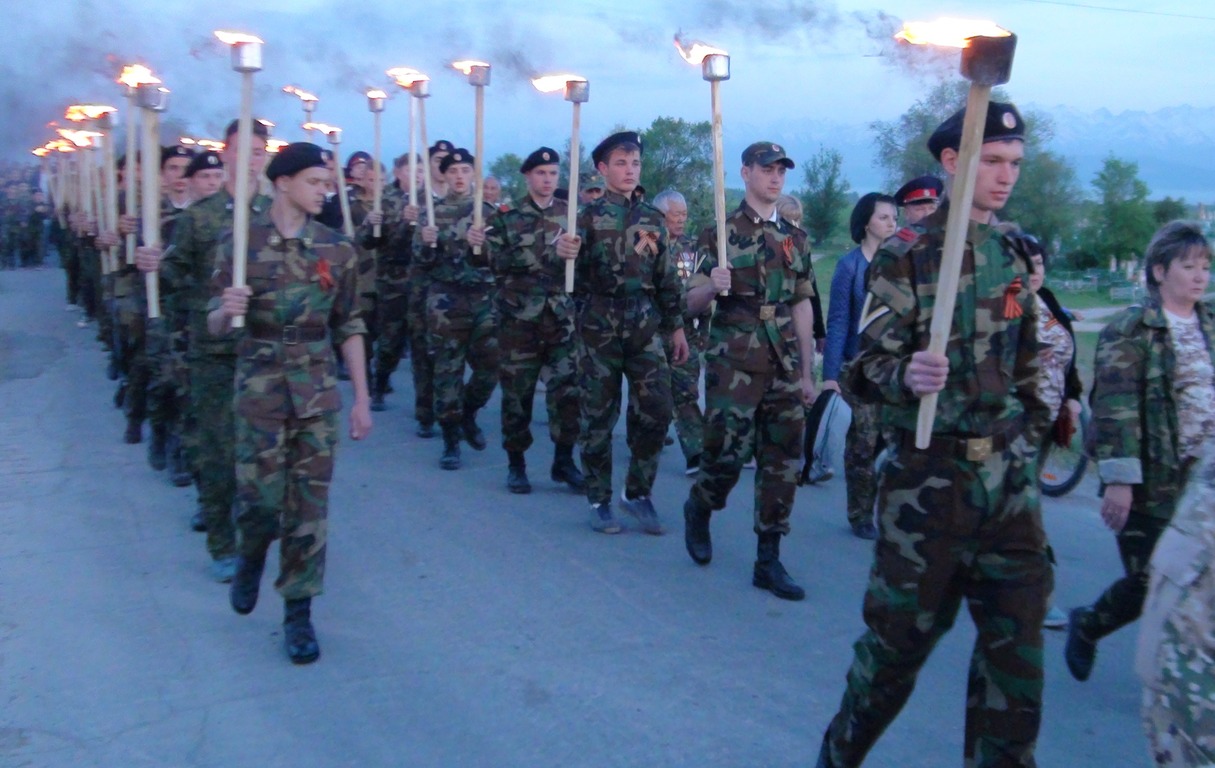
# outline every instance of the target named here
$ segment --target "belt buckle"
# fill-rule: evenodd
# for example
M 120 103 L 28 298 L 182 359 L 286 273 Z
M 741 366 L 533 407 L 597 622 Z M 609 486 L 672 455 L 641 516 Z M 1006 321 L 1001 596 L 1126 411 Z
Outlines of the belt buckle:
M 992 436 L 978 438 L 971 438 L 966 440 L 966 457 L 968 461 L 975 462 L 983 462 L 990 458 L 992 451 Z
M 775 317 L 775 310 L 776 308 L 774 304 L 765 304 L 760 306 L 759 319 L 762 321 L 772 321 Z
M 294 325 L 283 326 L 282 343 L 286 345 L 297 345 L 300 341 L 299 327 Z

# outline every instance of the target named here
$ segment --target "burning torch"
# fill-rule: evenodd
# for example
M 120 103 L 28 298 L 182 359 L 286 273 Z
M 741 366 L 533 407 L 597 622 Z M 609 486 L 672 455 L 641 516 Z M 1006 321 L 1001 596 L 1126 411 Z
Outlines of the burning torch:
M 250 175 L 252 140 L 252 125 L 253 75 L 262 69 L 262 40 L 254 36 L 238 33 L 218 31 L 214 34 L 222 42 L 231 46 L 231 66 L 241 77 L 241 105 L 238 123 L 238 143 L 235 176 L 233 235 L 233 287 L 245 287 L 246 281 L 250 192 Z M 242 328 L 245 324 L 245 316 L 232 317 L 232 328 Z
M 304 112 L 304 129 L 306 132 L 308 141 L 312 141 L 313 138 L 311 129 L 306 126 L 314 122 L 314 113 L 319 100 L 317 96 L 294 85 L 287 85 L 282 88 L 282 92 L 288 94 L 297 96 L 301 103 L 302 108 Z
M 895 39 L 918 45 L 933 45 L 962 48 L 961 73 L 970 83 L 958 154 L 957 169 L 950 194 L 950 209 L 947 217 L 939 277 L 932 316 L 928 351 L 942 356 L 945 352 L 951 331 L 986 119 L 992 87 L 1009 82 L 1017 37 L 991 22 L 943 19 L 932 23 L 908 23 Z M 931 393 L 921 398 L 917 424 L 916 447 L 924 450 L 929 446 L 939 393 Z
M 99 225 L 110 231 L 116 230 L 118 218 L 117 206 L 115 161 L 112 142 L 113 119 L 112 114 L 117 111 L 115 107 L 98 105 L 74 105 L 67 108 L 64 119 L 75 122 L 90 123 L 98 130 L 96 137 L 100 142 L 103 153 L 104 183 L 97 183 L 98 211 Z M 103 260 L 108 272 L 117 271 L 117 249 L 109 249 Z M 92 148 L 98 146 L 96 141 L 91 143 Z
M 676 49 L 687 62 L 701 67 L 703 79 L 710 83 L 711 101 L 711 131 L 713 146 L 714 184 L 714 199 L 716 226 L 718 267 L 728 268 L 726 222 L 722 113 L 720 99 L 720 82 L 730 79 L 730 59 L 727 52 L 698 41 L 685 45 L 677 34 L 674 40 Z M 728 291 L 723 291 L 721 295 L 728 295 Z
M 128 214 L 133 214 L 136 206 L 136 189 L 138 180 L 134 170 L 136 161 L 139 121 L 136 99 L 137 88 L 144 83 L 157 84 L 161 82 L 145 65 L 127 65 L 123 70 L 117 82 L 125 87 L 125 93 L 128 103 L 126 146 L 126 166 L 124 172 L 125 187 L 124 192 L 124 205 Z M 134 264 L 136 237 L 135 233 L 131 233 L 126 236 L 126 261 L 128 265 Z
M 141 169 L 141 205 L 142 239 L 145 247 L 160 248 L 160 206 L 161 202 L 159 148 L 159 132 L 160 114 L 168 109 L 169 91 L 157 82 L 143 82 L 136 89 L 136 103 L 142 111 Z M 159 272 L 144 272 L 148 319 L 160 318 L 159 291 Z M 128 166 L 128 176 L 132 176 L 130 160 Z
M 373 116 L 374 138 L 373 143 L 374 185 L 374 195 L 373 210 L 377 213 L 381 213 L 383 184 L 383 180 L 380 176 L 381 160 L 381 118 L 385 105 L 387 94 L 381 89 L 368 89 L 366 93 L 369 109 Z M 381 224 L 376 224 L 373 228 L 373 237 L 379 238 L 381 234 Z
M 343 173 L 339 146 L 341 141 L 341 128 L 323 123 L 307 123 L 303 125 L 304 129 L 310 132 L 315 130 L 320 132 L 326 136 L 331 145 L 335 166 L 335 171 L 338 175 L 337 184 L 337 196 L 339 200 L 343 219 L 343 230 L 347 237 L 354 238 L 354 230 L 351 211 Z
M 387 71 L 387 75 L 395 80 L 397 85 L 411 94 L 411 104 L 416 105 L 418 133 L 423 146 L 428 146 L 426 127 L 425 100 L 430 94 L 428 76 L 414 69 L 403 67 L 399 67 Z M 410 130 L 411 138 L 410 167 L 411 190 L 410 205 L 417 206 L 415 185 L 416 175 L 416 151 L 413 143 L 415 136 L 412 109 Z M 428 168 L 424 176 L 424 191 L 428 224 L 433 225 L 435 218 L 431 175 Z
M 576 75 L 563 74 L 536 78 L 532 80 L 533 86 L 542 93 L 549 93 L 563 90 L 564 99 L 572 104 L 572 126 L 570 144 L 570 152 L 567 231 L 572 235 L 576 235 L 578 202 L 578 181 L 580 154 L 580 113 L 581 105 L 589 100 L 589 83 L 586 79 Z M 565 261 L 565 292 L 573 292 L 574 284 L 575 264 L 573 259 Z
M 453 68 L 465 74 L 475 91 L 475 122 L 474 167 L 475 182 L 473 208 L 473 227 L 479 229 L 483 226 L 483 140 L 484 90 L 490 83 L 491 67 L 488 63 L 469 60 L 452 63 Z M 473 254 L 480 254 L 480 247 L 473 247 Z

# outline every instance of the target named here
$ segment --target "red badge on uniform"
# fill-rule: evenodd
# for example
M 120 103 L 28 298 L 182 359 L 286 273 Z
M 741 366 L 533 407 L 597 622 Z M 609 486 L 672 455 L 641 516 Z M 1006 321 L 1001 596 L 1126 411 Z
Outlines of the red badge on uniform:
M 318 259 L 316 270 L 321 287 L 326 291 L 331 290 L 334 285 L 334 280 L 331 274 L 329 263 L 323 256 Z
M 794 243 L 792 237 L 786 237 L 782 243 L 784 258 L 786 266 L 792 266 L 794 254 Z
M 1024 309 L 1017 300 L 1017 296 L 1022 288 L 1022 282 L 1020 277 L 1016 277 L 1009 285 L 1006 289 L 1004 296 L 1004 319 L 1009 320 L 1018 318 L 1023 315 Z
M 913 229 L 909 227 L 906 227 L 899 230 L 896 234 L 898 238 L 907 242 L 913 242 L 919 237 L 918 233 Z

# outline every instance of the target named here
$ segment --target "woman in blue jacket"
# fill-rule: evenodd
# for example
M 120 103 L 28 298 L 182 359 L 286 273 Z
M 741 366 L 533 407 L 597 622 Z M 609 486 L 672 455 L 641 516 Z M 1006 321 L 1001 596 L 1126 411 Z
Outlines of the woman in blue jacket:
M 852 212 L 850 222 L 852 238 L 858 245 L 841 258 L 832 279 L 823 367 L 824 388 L 840 393 L 838 382 L 842 365 L 856 356 L 858 349 L 858 325 L 865 298 L 869 265 L 883 242 L 896 232 L 897 208 L 893 197 L 878 193 L 868 193 L 859 199 Z M 845 441 L 845 472 L 848 520 L 855 535 L 864 539 L 876 539 L 877 532 L 872 519 L 876 492 L 875 463 L 880 435 L 878 406 L 851 402 L 852 422 Z

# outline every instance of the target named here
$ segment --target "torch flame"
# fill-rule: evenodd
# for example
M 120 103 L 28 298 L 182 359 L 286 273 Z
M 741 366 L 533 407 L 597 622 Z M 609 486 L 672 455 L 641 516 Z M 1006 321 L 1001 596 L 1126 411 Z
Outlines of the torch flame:
M 152 71 L 147 67 L 143 65 L 129 65 L 124 67 L 120 76 L 116 82 L 134 89 L 142 84 L 154 84 L 161 83 L 161 80 L 153 75 Z
M 674 39 L 674 45 L 684 60 L 693 65 L 699 66 L 708 55 L 729 55 L 726 51 L 697 40 L 684 42 L 678 34 Z
M 384 91 L 377 88 L 367 89 L 365 96 L 369 99 L 388 99 L 388 94 Z
M 111 106 L 97 105 L 73 105 L 68 107 L 65 113 L 65 119 L 75 122 L 98 119 L 104 115 L 117 112 L 116 108 Z
M 230 45 L 235 45 L 251 43 L 263 43 L 264 41 L 255 36 L 237 32 L 219 31 L 214 32 L 215 37 L 225 44 Z
M 46 145 L 47 148 L 57 152 L 68 153 L 76 151 L 75 145 L 63 139 L 50 140 Z
M 295 95 L 299 97 L 302 102 L 317 102 L 319 101 L 318 97 L 294 85 L 288 85 L 281 88 L 284 93 Z
M 286 146 L 289 142 L 279 139 L 270 139 L 266 145 L 266 151 L 271 154 L 277 154 L 279 150 Z
M 72 130 L 59 128 L 57 131 L 63 138 L 70 142 L 76 147 L 84 148 L 93 146 L 92 139 L 103 136 L 103 134 L 92 131 Z
M 189 146 L 196 146 L 205 150 L 222 151 L 225 146 L 224 142 L 216 140 L 203 138 L 181 137 L 179 140 L 182 145 Z
M 51 150 L 44 146 L 45 147 L 39 147 L 32 150 L 32 154 L 40 158 L 46 157 L 50 152 Z
M 336 126 L 318 122 L 307 122 L 302 125 L 304 130 L 315 130 L 327 135 L 331 135 L 341 132 L 341 128 Z
M 933 45 L 960 48 L 967 48 L 971 37 L 1008 37 L 1011 33 L 993 22 L 984 20 L 972 20 L 953 18 L 942 18 L 932 22 L 907 22 L 901 31 L 895 35 L 895 40 L 902 40 L 914 45 Z
M 453 62 L 451 66 L 455 69 L 466 75 L 470 75 L 473 68 L 476 67 L 486 67 L 490 66 L 488 63 L 475 60 L 463 60 L 461 61 Z
M 273 129 L 277 125 L 275 123 L 267 119 L 263 118 L 257 118 L 256 121 L 268 129 Z
M 586 82 L 586 78 L 577 75 L 569 74 L 559 74 L 538 77 L 531 80 L 534 87 L 539 91 L 543 93 L 551 93 L 563 90 L 568 82 Z
M 407 67 L 398 67 L 389 70 L 385 73 L 394 80 L 399 87 L 406 88 L 410 88 L 417 82 L 428 81 L 430 77 L 415 69 Z

